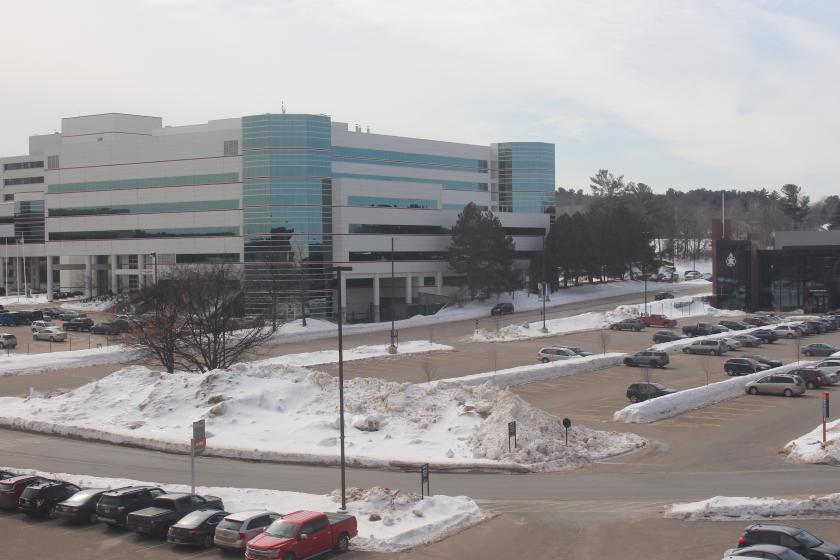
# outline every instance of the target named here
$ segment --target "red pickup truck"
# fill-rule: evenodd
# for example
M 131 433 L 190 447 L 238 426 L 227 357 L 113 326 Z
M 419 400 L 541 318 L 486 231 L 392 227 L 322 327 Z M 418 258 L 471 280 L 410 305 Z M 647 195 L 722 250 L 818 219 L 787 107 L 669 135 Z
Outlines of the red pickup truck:
M 347 551 L 351 539 L 357 535 L 357 520 L 353 515 L 314 512 L 308 511 L 297 511 L 286 515 L 272 523 L 264 532 L 250 540 L 247 544 L 245 557 L 249 560 L 258 560 L 278 558 L 285 560 L 303 560 L 331 550 L 342 552 Z
M 676 320 L 671 319 L 663 315 L 657 314 L 652 314 L 650 315 L 642 315 L 640 318 L 645 324 L 648 327 L 663 327 L 672 328 L 676 326 L 677 324 Z

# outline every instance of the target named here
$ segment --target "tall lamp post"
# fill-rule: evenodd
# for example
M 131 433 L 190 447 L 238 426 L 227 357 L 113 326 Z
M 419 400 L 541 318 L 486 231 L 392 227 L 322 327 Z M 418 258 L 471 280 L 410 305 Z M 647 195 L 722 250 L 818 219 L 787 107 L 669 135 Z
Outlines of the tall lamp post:
M 548 331 L 546 324 L 546 305 L 547 283 L 545 238 L 544 237 L 542 252 L 542 274 L 543 278 L 542 287 L 542 314 L 543 324 L 541 330 L 542 333 L 547 333 Z
M 342 332 L 343 322 L 342 299 L 342 280 L 341 273 L 344 271 L 351 271 L 353 267 L 345 266 L 334 266 L 333 269 L 337 274 L 338 310 L 338 360 L 339 382 L 339 415 L 340 437 L 340 458 L 341 480 L 341 511 L 346 511 L 346 487 L 345 464 L 345 439 L 344 416 L 344 400 L 343 387 L 344 383 L 343 364 L 343 343 Z
M 394 250 L 395 244 L 395 238 L 391 236 L 391 273 L 390 306 L 391 321 L 390 338 L 390 344 L 388 348 L 388 354 L 396 354 L 397 350 L 396 343 L 395 318 L 394 296 L 395 274 L 395 254 Z
M 644 281 L 644 303 L 645 315 L 649 314 L 648 313 L 648 306 L 647 287 L 648 275 L 646 271 L 646 259 L 647 255 L 644 255 L 642 263 L 642 273 Z M 644 235 L 649 249 L 650 242 L 647 237 L 652 233 L 648 231 L 643 231 L 645 232 L 640 232 Z

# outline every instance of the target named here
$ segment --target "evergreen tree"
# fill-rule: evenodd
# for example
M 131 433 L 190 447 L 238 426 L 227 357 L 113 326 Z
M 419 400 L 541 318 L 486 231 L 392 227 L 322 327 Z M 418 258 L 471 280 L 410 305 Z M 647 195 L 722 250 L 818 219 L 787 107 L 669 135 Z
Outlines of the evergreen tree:
M 809 196 L 801 194 L 801 188 L 794 184 L 785 184 L 780 188 L 781 194 L 780 206 L 783 214 L 791 220 L 794 229 L 798 230 L 802 225 L 809 212 L 810 198 Z

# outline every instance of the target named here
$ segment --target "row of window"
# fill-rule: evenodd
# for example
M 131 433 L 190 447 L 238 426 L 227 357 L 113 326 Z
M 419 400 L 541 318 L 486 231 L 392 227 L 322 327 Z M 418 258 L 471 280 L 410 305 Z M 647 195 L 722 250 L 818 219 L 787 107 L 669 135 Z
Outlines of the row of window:
M 437 201 L 430 199 L 415 199 L 387 197 L 363 196 L 348 196 L 348 206 L 369 207 L 411 208 L 418 209 L 437 209 Z
M 43 160 L 39 161 L 31 161 L 10 163 L 4 164 L 4 171 L 8 171 L 25 169 L 42 168 L 44 167 L 44 161 Z
M 383 165 L 409 167 L 424 167 L 442 168 L 483 173 L 487 173 L 488 167 L 487 160 L 425 154 L 402 152 L 340 146 L 332 146 L 332 155 L 335 160 L 351 160 L 356 163 L 372 163 L 378 165 Z
M 49 209 L 49 217 L 57 217 L 126 214 L 151 213 L 194 212 L 218 210 L 239 210 L 239 200 L 230 199 L 228 200 L 217 200 L 159 203 L 133 204 L 85 207 L 55 207 Z
M 443 203 L 443 210 L 455 210 L 460 212 L 464 209 L 467 204 L 465 203 Z M 488 206 L 484 205 L 476 205 L 479 210 L 484 211 L 488 211 Z
M 393 260 L 396 261 L 442 261 L 447 259 L 447 252 L 443 251 L 413 251 L 415 252 L 402 251 L 394 252 L 393 254 L 389 251 L 375 251 L 371 252 L 349 252 L 349 261 L 354 262 L 389 261 Z
M 170 187 L 193 186 L 235 183 L 239 182 L 239 173 L 228 173 L 204 174 L 178 176 L 142 178 L 138 178 L 115 180 L 49 184 L 48 193 L 52 194 L 91 191 L 100 191 L 149 188 L 156 187 Z
M 239 253 L 215 253 L 213 254 L 176 254 L 176 264 L 202 264 L 225 263 L 239 263 Z
M 349 233 L 354 234 L 383 234 L 428 235 L 448 235 L 451 229 L 440 226 L 430 225 L 381 224 L 350 224 L 348 228 Z
M 11 178 L 4 179 L 4 186 L 22 185 L 31 184 L 44 184 L 44 176 L 37 176 L 35 177 Z
M 146 229 L 89 231 L 55 232 L 49 232 L 49 241 L 101 240 L 120 239 L 155 238 L 186 237 L 221 236 L 239 236 L 239 227 L 233 226 L 221 226 L 219 227 L 201 227 Z
M 488 183 L 483 182 L 460 181 L 437 179 L 411 178 L 407 177 L 391 176 L 385 176 L 366 174 L 362 174 L 339 172 L 333 172 L 332 176 L 336 178 L 362 179 L 379 181 L 398 182 L 441 185 L 444 190 L 476 191 L 485 192 L 488 190 Z

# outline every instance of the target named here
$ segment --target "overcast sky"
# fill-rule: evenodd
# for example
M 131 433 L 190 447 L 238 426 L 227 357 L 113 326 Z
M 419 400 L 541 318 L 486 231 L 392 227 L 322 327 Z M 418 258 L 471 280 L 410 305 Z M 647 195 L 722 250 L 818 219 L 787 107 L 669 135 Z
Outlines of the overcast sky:
M 595 1 L 331 0 L 48 0 L 4 3 L 3 52 L 1 155 L 25 154 L 28 134 L 58 131 L 61 117 L 107 112 L 124 112 L 161 116 L 168 125 L 194 124 L 213 119 L 279 111 L 283 100 L 289 112 L 330 114 L 334 120 L 370 126 L 373 132 L 483 144 L 501 141 L 545 141 L 557 144 L 557 186 L 587 189 L 588 177 L 601 167 L 662 191 L 667 188 L 775 188 L 794 181 L 815 198 L 840 193 L 835 177 L 840 125 L 840 3 L 832 1 L 643 0 Z

